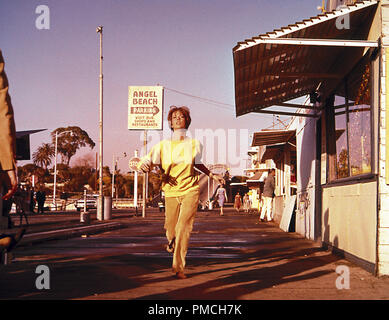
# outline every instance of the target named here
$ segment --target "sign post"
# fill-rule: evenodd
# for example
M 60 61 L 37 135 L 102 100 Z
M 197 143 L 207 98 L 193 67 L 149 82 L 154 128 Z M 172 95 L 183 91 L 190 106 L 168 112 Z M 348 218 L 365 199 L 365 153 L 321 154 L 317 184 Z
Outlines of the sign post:
M 134 171 L 134 206 L 136 211 L 136 215 L 137 215 L 138 199 L 138 171 L 137 166 L 140 161 L 140 158 L 138 158 L 138 150 L 135 150 L 135 156 L 130 159 L 129 162 L 129 168 Z
M 147 155 L 147 130 L 163 130 L 163 86 L 129 86 L 128 115 L 128 130 L 144 130 L 143 148 L 144 152 L 143 156 Z M 144 183 L 143 184 L 142 209 L 142 217 L 146 216 L 145 211 L 147 194 L 148 174 L 144 172 L 143 179 Z
M 147 198 L 146 186 L 148 183 L 148 173 L 146 172 L 144 173 L 143 174 L 143 184 L 142 203 L 142 217 L 145 218 L 146 214 L 145 210 L 146 206 L 146 196 Z M 144 130 L 144 155 L 148 154 L 147 153 L 147 130 Z

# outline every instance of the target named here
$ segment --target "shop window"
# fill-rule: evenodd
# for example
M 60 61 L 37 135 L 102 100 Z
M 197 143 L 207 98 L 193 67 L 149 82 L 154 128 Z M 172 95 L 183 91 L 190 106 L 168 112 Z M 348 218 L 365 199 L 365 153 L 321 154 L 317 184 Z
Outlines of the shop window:
M 336 179 L 358 176 L 364 174 L 371 173 L 371 122 L 370 71 L 370 62 L 365 62 L 357 67 L 345 80 L 343 84 L 344 86 L 343 96 L 336 96 L 334 102 L 336 149 Z
M 345 102 L 345 98 L 337 96 L 335 98 L 334 108 L 336 111 L 335 122 L 335 126 L 336 134 L 335 132 L 336 142 L 336 178 L 344 178 L 349 176 L 349 155 L 348 148 L 346 112 Z
M 350 134 L 350 157 L 351 175 L 353 176 L 371 172 L 371 119 L 370 72 L 370 65 L 367 64 L 359 86 L 355 101 L 350 101 L 352 108 L 349 116 L 350 120 L 349 130 Z

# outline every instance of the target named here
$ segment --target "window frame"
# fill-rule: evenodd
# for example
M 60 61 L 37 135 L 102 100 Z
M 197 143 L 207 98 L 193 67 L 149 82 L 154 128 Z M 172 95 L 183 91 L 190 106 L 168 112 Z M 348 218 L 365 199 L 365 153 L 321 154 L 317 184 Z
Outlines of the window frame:
M 340 81 L 338 86 L 331 95 L 333 99 L 327 99 L 325 107 L 327 112 L 325 112 L 326 134 L 326 156 L 327 160 L 326 181 L 325 185 L 344 184 L 348 184 L 354 182 L 359 182 L 362 180 L 370 180 L 376 177 L 375 143 L 375 130 L 374 123 L 375 113 L 374 96 L 376 91 L 374 78 L 376 75 L 376 67 L 374 63 L 376 59 L 377 55 L 373 52 L 369 50 L 358 62 L 350 72 Z M 369 79 L 370 99 L 370 164 L 371 168 L 370 172 L 356 175 L 352 175 L 352 169 L 350 163 L 350 154 L 349 127 L 350 103 L 348 95 L 348 80 L 350 73 L 351 75 L 364 59 L 366 59 L 370 69 Z M 337 165 L 336 132 L 336 126 L 335 117 L 340 114 L 335 112 L 337 106 L 334 106 L 334 98 L 338 89 L 343 85 L 345 91 L 344 98 L 344 112 L 346 116 L 346 132 L 347 150 L 348 154 L 347 158 L 348 172 L 348 177 L 337 178 L 337 174 L 338 170 Z

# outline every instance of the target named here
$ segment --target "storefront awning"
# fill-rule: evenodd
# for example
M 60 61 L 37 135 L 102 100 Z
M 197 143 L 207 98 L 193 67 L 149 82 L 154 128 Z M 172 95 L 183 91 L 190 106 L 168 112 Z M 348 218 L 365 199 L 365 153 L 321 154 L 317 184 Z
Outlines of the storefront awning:
M 254 175 L 254 176 L 246 180 L 247 187 L 250 187 L 259 188 L 261 183 L 264 183 L 265 177 L 268 175 L 264 175 L 264 172 L 268 172 L 270 170 L 268 169 L 259 169 Z
M 262 161 L 260 162 L 264 162 L 271 159 L 275 161 L 277 159 L 278 159 L 284 150 L 285 144 L 278 144 L 280 145 L 266 146 L 266 147 L 265 151 L 262 156 L 260 160 Z
M 258 169 L 258 170 L 253 176 L 246 180 L 247 183 L 252 182 L 263 182 L 264 179 L 261 179 L 262 176 L 264 172 L 266 172 L 270 170 L 271 169 Z
M 263 146 L 279 144 L 284 144 L 289 142 L 293 145 L 296 145 L 296 131 L 294 130 L 263 130 L 265 131 L 255 132 L 253 136 L 252 145 L 250 146 Z
M 238 43 L 233 50 L 235 83 L 236 117 L 252 112 L 304 116 L 315 116 L 310 113 L 296 113 L 296 108 L 316 109 L 314 106 L 303 106 L 286 102 L 305 95 L 315 92 L 323 87 L 327 90 L 334 88 L 362 57 L 368 47 L 378 47 L 378 38 L 368 42 L 368 36 L 377 6 L 377 1 L 358 1 L 352 5 L 344 6 L 341 10 L 337 10 L 316 16 L 274 31 Z M 265 109 L 272 106 L 280 106 L 282 110 L 273 110 Z M 294 110 L 285 108 L 295 108 Z

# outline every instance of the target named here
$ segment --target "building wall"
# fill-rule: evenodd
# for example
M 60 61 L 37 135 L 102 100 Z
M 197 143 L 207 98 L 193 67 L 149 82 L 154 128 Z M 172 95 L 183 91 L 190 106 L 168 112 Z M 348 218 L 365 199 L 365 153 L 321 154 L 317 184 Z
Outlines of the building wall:
M 389 275 L 389 198 L 388 153 L 386 149 L 386 142 L 389 138 L 389 120 L 389 97 L 388 93 L 389 85 L 388 79 L 389 79 L 388 69 L 389 55 L 389 0 L 381 0 L 381 7 L 382 31 L 382 42 L 383 48 L 381 51 L 380 86 L 380 94 L 379 127 L 379 177 L 379 204 L 377 232 L 377 275 Z
M 377 185 L 376 181 L 338 186 L 324 187 L 322 194 L 322 241 L 325 243 L 373 264 L 376 264 L 376 229 L 377 221 L 376 217 L 377 207 L 376 199 Z
M 315 180 L 316 172 L 316 119 L 304 117 L 300 117 L 296 122 L 297 163 L 297 191 L 295 231 L 309 239 L 315 240 L 318 235 L 315 232 L 315 215 L 316 178 Z
M 385 49 L 373 65 L 374 72 L 372 93 L 373 101 L 373 114 L 372 121 L 374 136 L 373 152 L 372 156 L 376 163 L 372 173 L 377 175 L 378 179 L 363 182 L 349 181 L 348 184 L 323 186 L 322 195 L 322 241 L 343 251 L 347 255 L 351 255 L 358 260 L 362 260 L 368 264 L 370 269 L 380 275 L 389 274 L 389 181 L 388 166 L 386 162 L 389 157 L 386 153 L 385 143 L 386 139 L 387 119 L 386 110 L 389 103 L 385 103 L 386 98 L 385 77 Z M 389 48 L 389 39 L 384 37 L 389 34 L 389 0 L 382 0 L 370 30 L 368 39 L 376 41 L 383 32 L 383 46 L 386 41 Z

